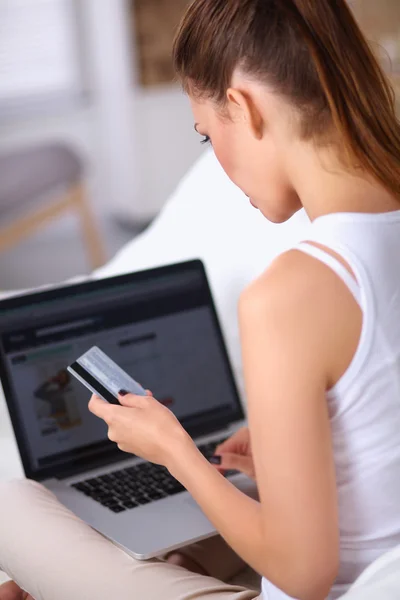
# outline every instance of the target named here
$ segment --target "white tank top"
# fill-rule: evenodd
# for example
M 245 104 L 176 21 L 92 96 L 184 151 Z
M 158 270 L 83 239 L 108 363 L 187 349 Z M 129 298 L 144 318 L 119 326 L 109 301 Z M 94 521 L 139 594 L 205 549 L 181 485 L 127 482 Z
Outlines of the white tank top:
M 363 314 L 363 326 L 357 351 L 347 371 L 333 389 L 326 394 L 330 418 L 337 483 L 340 535 L 340 566 L 338 578 L 328 598 L 335 599 L 343 595 L 364 569 L 379 556 L 400 543 L 400 211 L 381 214 L 341 213 L 320 217 L 313 222 L 306 240 L 323 245 L 342 257 L 352 270 L 356 280 L 340 262 L 329 254 L 305 242 L 295 248 L 323 262 L 343 280 L 359 304 Z M 263 600 L 281 600 L 288 597 L 265 580 L 263 580 Z

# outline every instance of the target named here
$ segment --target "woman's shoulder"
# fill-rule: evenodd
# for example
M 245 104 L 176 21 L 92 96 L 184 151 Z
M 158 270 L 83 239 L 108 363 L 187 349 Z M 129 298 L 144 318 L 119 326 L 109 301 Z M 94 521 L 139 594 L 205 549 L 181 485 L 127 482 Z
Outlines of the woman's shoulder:
M 264 327 L 266 335 L 276 335 L 290 340 L 294 338 L 304 346 L 304 350 L 308 347 L 321 354 L 332 379 L 336 379 L 346 370 L 358 346 L 362 327 L 362 316 L 359 306 L 350 291 L 336 273 L 324 264 L 310 256 L 296 250 L 291 250 L 279 256 L 262 275 L 246 288 L 242 294 L 239 305 L 239 317 L 242 329 Z
M 251 283 L 242 293 L 243 300 L 261 304 L 266 303 L 277 303 L 289 306 L 294 303 L 298 306 L 302 299 L 310 306 L 310 302 L 316 304 L 326 296 L 331 297 L 340 282 L 334 272 L 321 262 L 306 254 L 295 249 L 280 254 L 260 276 Z

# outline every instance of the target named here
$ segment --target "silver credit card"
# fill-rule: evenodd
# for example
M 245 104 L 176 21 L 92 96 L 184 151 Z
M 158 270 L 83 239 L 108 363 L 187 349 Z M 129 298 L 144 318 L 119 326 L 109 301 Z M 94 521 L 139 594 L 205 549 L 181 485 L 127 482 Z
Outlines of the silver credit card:
M 120 391 L 124 390 L 132 394 L 146 396 L 146 390 L 111 359 L 99 348 L 94 346 L 75 361 L 82 367 L 108 391 L 117 398 Z

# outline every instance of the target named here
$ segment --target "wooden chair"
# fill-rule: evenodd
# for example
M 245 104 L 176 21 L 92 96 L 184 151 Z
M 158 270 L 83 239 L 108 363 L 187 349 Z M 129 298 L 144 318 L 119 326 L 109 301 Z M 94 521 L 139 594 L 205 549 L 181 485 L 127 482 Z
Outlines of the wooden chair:
M 84 170 L 82 160 L 73 150 L 62 144 L 53 143 L 0 154 L 0 252 L 4 251 L 27 237 L 56 218 L 68 212 L 75 213 L 80 222 L 83 239 L 91 267 L 95 269 L 105 263 L 106 258 L 104 248 L 86 197 L 83 180 Z

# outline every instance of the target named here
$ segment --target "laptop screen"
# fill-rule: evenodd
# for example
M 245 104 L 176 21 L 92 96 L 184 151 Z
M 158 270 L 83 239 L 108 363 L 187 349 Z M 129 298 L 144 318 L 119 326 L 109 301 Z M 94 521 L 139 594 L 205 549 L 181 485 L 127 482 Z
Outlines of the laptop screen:
M 208 433 L 242 418 L 243 415 L 203 266 L 199 260 L 103 280 L 59 288 L 6 300 L 0 303 L 0 375 L 26 474 L 30 478 L 42 479 L 54 476 L 60 477 L 128 457 L 108 440 L 106 424 L 88 412 L 89 391 L 65 369 L 93 345 L 98 346 L 146 388 L 151 389 L 157 399 L 169 407 L 192 435 Z

